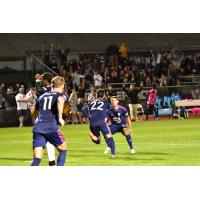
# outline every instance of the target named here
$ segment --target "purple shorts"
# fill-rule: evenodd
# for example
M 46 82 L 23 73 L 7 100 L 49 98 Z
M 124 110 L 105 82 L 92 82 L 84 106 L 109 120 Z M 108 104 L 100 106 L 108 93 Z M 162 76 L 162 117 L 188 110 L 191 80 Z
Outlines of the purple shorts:
M 114 134 L 118 132 L 121 132 L 123 135 L 123 128 L 127 128 L 129 127 L 125 124 L 120 124 L 118 125 L 114 124 L 110 124 L 109 126 L 112 134 Z
M 46 143 L 49 142 L 55 146 L 55 147 L 59 146 L 65 142 L 65 140 L 61 132 L 58 130 L 57 132 L 49 133 L 50 134 L 45 134 L 41 133 L 33 132 L 33 147 L 44 147 L 42 148 L 46 147 Z
M 104 136 L 108 134 L 112 134 L 111 133 L 109 126 L 105 123 L 106 124 L 102 124 L 97 126 L 90 126 L 90 131 L 95 135 L 98 137 L 100 137 L 100 130 Z

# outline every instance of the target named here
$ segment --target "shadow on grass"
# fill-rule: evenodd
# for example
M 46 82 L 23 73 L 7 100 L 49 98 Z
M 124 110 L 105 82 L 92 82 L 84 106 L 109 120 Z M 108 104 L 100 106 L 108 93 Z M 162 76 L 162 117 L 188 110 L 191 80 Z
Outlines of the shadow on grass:
M 166 159 L 160 158 L 154 158 L 156 157 L 152 158 L 138 158 L 134 156 L 133 157 L 129 156 L 125 157 L 117 156 L 116 157 L 115 159 L 109 158 L 111 160 L 115 160 L 113 161 L 117 160 L 115 161 L 119 160 L 118 161 L 122 160 L 131 161 L 156 161 L 160 160 L 161 161 Z
M 166 155 L 170 155 L 171 154 L 160 152 L 135 152 L 137 153 L 133 155 L 162 155 L 162 156 Z M 122 152 L 124 153 L 119 153 L 122 154 L 128 154 L 126 153 Z
M 4 160 L 17 161 L 30 161 L 33 159 L 31 158 L 12 158 L 0 157 L 0 160 Z

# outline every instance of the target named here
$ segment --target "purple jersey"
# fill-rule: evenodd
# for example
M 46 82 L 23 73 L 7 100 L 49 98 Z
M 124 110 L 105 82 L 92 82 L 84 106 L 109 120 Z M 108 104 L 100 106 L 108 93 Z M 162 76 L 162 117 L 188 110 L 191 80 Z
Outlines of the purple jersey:
M 60 93 L 56 92 L 48 92 L 39 97 L 39 98 L 36 104 L 36 109 L 39 110 L 39 114 L 34 124 L 33 131 L 34 132 L 46 134 L 52 133 L 57 131 L 58 129 L 58 113 L 57 106 L 58 98 L 64 98 L 65 102 L 67 100 L 66 96 Z
M 88 103 L 84 106 L 82 110 L 84 114 L 90 115 L 89 116 L 90 122 L 90 126 L 97 126 L 105 123 L 106 121 L 106 114 L 107 112 L 111 107 L 110 103 L 108 101 L 99 99 L 95 99 L 94 101 Z
M 113 112 L 108 111 L 107 114 L 107 115 L 110 119 L 111 120 L 111 124 L 119 125 L 123 125 L 127 124 L 126 120 L 129 115 L 127 109 L 124 107 L 119 105 L 117 109 L 112 108 L 117 112 L 118 119 L 113 113 Z

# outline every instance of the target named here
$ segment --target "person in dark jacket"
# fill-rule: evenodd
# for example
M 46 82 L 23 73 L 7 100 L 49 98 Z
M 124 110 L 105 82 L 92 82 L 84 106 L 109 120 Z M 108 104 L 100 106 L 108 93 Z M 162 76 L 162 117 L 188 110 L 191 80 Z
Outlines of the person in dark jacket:
M 126 89 L 124 85 L 123 84 L 123 89 L 126 93 L 126 94 L 128 97 L 129 98 L 129 102 L 128 107 L 129 105 L 130 116 L 132 121 L 138 121 L 137 114 L 138 114 L 137 111 L 137 104 L 139 103 L 139 99 L 138 95 L 139 93 L 142 89 L 142 87 L 139 88 L 139 89 L 134 86 L 134 84 L 132 84 L 131 83 L 130 88 L 129 90 Z
M 106 91 L 106 95 L 109 101 L 112 96 L 117 96 L 117 94 L 115 90 L 114 91 L 112 87 L 109 83 L 108 85 L 108 89 Z

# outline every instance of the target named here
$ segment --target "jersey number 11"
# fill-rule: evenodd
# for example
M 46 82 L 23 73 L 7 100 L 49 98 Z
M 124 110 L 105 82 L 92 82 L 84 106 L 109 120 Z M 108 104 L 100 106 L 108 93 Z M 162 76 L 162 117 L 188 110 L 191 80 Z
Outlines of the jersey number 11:
M 49 109 L 47 110 L 51 109 L 51 105 L 53 97 L 54 96 L 47 96 L 49 97 L 44 97 L 44 99 L 43 110 Z M 47 109 L 47 107 L 48 107 L 48 108 Z

